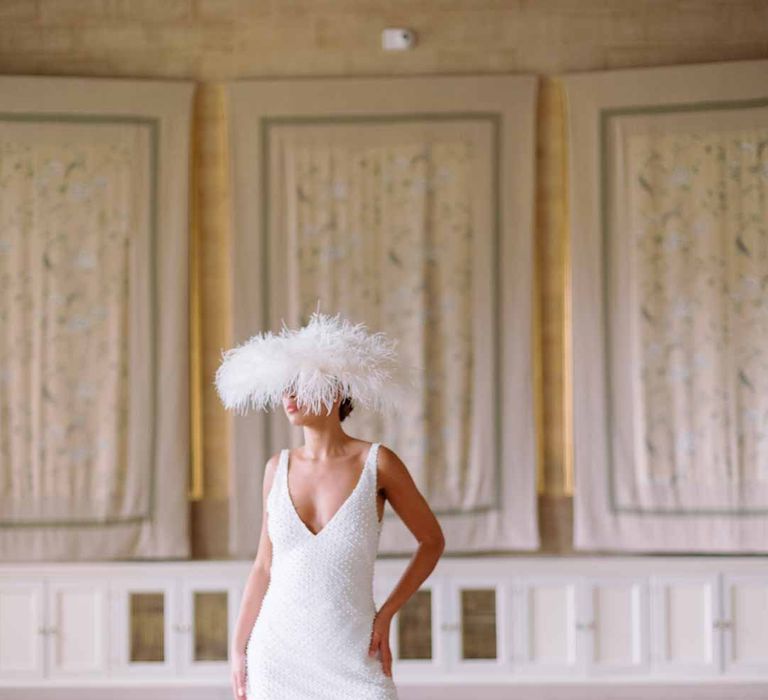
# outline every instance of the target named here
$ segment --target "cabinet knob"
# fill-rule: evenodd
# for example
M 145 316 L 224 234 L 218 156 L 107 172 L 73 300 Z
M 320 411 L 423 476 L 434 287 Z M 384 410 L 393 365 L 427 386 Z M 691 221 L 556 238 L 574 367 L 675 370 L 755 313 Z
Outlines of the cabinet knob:
M 580 630 L 594 630 L 595 626 L 594 620 L 589 622 L 581 623 L 576 622 L 576 628 Z
M 732 625 L 732 620 L 716 620 L 713 624 L 714 627 L 718 629 L 729 629 Z
M 441 625 L 441 629 L 448 631 L 452 631 L 459 630 L 461 627 L 460 623 L 442 623 Z

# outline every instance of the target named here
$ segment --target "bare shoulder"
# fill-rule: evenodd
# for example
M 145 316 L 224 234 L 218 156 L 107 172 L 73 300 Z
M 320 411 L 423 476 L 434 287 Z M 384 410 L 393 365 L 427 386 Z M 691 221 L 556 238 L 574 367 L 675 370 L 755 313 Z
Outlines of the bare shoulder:
M 412 481 L 411 476 L 407 467 L 397 454 L 390 448 L 380 443 L 378 450 L 378 469 L 380 482 L 384 488 L 391 487 Z
M 394 465 L 396 467 L 400 465 L 405 466 L 399 456 L 390 448 L 382 443 L 379 443 L 378 456 L 379 464 L 383 466 L 390 466 Z

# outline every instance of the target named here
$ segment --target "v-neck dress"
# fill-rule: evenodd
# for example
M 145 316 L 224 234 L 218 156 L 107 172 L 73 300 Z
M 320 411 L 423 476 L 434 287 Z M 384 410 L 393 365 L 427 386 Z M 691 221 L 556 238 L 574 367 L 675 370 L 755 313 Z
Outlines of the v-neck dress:
M 372 443 L 355 488 L 325 526 L 315 535 L 298 516 L 288 488 L 288 449 L 282 450 L 267 501 L 267 526 L 272 545 L 272 560 L 269 584 L 246 647 L 246 696 L 248 700 L 398 700 L 394 680 L 384 673 L 379 652 L 371 657 L 368 652 L 376 609 L 373 596 L 373 576 L 381 529 L 377 511 L 377 455 L 379 443 Z

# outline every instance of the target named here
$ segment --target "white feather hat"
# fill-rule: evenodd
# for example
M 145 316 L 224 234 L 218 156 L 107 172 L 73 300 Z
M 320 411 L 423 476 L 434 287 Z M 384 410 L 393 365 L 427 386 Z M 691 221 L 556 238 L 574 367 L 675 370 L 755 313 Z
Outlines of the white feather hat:
M 324 405 L 329 415 L 340 388 L 343 395 L 367 408 L 384 412 L 396 411 L 414 390 L 415 370 L 399 365 L 396 347 L 398 341 L 387 337 L 383 332 L 368 333 L 363 323 L 353 324 L 339 315 L 332 316 L 315 311 L 306 326 L 296 330 L 288 328 L 283 320 L 281 333 L 258 333 L 242 344 L 222 353 L 222 362 L 216 372 L 215 385 L 225 408 L 243 414 L 248 408 L 265 409 L 280 405 L 285 391 L 294 392 L 297 403 L 317 414 Z

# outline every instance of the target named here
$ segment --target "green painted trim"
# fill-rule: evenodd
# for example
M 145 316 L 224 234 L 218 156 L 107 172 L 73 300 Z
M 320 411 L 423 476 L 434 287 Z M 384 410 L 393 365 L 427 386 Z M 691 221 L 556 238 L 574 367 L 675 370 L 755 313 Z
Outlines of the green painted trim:
M 601 109 L 599 113 L 600 187 L 599 191 L 602 239 L 602 303 L 605 362 L 604 371 L 606 390 L 605 404 L 606 408 L 606 420 L 607 452 L 605 461 L 609 486 L 609 506 L 611 512 L 647 516 L 655 515 L 686 516 L 716 515 L 721 516 L 762 516 L 768 513 L 768 508 L 754 509 L 648 509 L 620 505 L 617 499 L 612 445 L 613 427 L 613 393 L 611 380 L 610 327 L 610 318 L 608 310 L 608 269 L 609 261 L 608 248 L 610 240 L 608 221 L 609 204 L 613 195 L 608 176 L 608 127 L 611 119 L 627 115 L 696 112 L 731 109 L 748 109 L 768 106 L 768 98 L 755 98 L 746 100 L 708 101 L 659 105 L 640 105 L 618 108 Z
M 40 521 L 0 521 L 0 528 L 68 527 L 101 527 L 109 525 L 120 525 L 138 524 L 155 518 L 157 469 L 154 461 L 157 453 L 158 383 L 157 343 L 158 335 L 157 293 L 158 281 L 157 244 L 158 220 L 159 141 L 159 118 L 113 114 L 115 115 L 55 113 L 0 112 L 0 122 L 110 124 L 125 124 L 142 126 L 149 129 L 150 143 L 150 252 L 151 259 L 150 290 L 150 355 L 153 399 L 152 404 L 152 414 L 149 420 L 151 462 L 147 465 L 150 487 L 149 500 L 146 513 L 104 519 Z
M 493 377 L 500 377 L 500 288 L 499 283 L 501 271 L 500 236 L 502 221 L 500 203 L 500 167 L 502 114 L 497 112 L 467 112 L 458 112 L 351 115 L 347 114 L 319 116 L 289 115 L 263 117 L 259 120 L 261 163 L 261 222 L 262 318 L 269 320 L 268 246 L 269 232 L 269 178 L 271 154 L 270 149 L 269 130 L 275 126 L 294 124 L 305 126 L 325 124 L 346 124 L 361 123 L 368 124 L 399 123 L 423 121 L 477 121 L 489 123 L 492 129 L 492 178 L 494 182 L 492 197 L 494 216 L 492 242 L 495 265 L 493 271 L 494 337 Z M 495 382 L 495 470 L 496 482 L 493 502 L 467 509 L 449 508 L 433 511 L 437 515 L 460 515 L 501 510 L 503 471 L 501 461 L 501 394 L 502 390 L 501 383 Z M 271 454 L 273 449 L 269 427 L 269 414 L 265 412 L 262 416 L 267 454 Z M 383 518 L 392 518 L 396 515 L 385 511 Z

